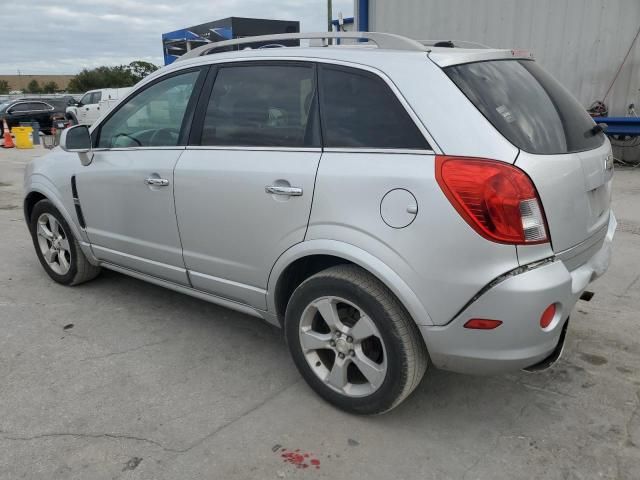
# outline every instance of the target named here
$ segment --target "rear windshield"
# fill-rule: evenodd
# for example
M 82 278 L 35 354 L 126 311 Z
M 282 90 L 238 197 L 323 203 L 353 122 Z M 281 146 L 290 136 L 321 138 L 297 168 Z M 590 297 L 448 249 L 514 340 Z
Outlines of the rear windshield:
M 604 141 L 604 134 L 600 133 L 594 135 L 592 131 L 594 123 L 583 107 L 554 79 L 534 62 L 529 60 L 498 60 L 458 65 L 449 67 L 444 70 L 450 78 L 493 125 L 498 130 L 511 142 L 520 149 L 535 154 L 561 154 L 598 148 Z

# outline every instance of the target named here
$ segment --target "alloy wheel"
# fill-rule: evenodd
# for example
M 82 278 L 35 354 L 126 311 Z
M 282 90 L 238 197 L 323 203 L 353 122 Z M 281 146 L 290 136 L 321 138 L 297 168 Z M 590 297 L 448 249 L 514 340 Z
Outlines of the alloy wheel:
M 39 216 L 37 223 L 37 238 L 39 247 L 43 257 L 50 269 L 58 275 L 67 275 L 71 266 L 71 254 L 69 240 L 67 235 L 59 221 L 52 215 L 48 213 L 44 213 Z
M 344 395 L 351 397 L 361 397 L 371 395 L 383 384 L 387 371 L 387 355 L 382 337 L 374 322 L 362 309 L 353 303 L 338 297 L 329 296 L 319 298 L 310 303 L 303 312 L 299 327 L 300 344 L 306 360 L 313 371 L 327 386 Z

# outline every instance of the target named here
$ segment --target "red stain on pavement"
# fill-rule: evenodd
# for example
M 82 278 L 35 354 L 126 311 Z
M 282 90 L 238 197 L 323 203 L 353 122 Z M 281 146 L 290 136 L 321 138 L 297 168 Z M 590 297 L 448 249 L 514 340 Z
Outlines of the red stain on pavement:
M 283 448 L 280 451 L 280 455 L 284 462 L 293 465 L 297 468 L 306 469 L 312 466 L 319 470 L 320 467 L 320 460 L 315 457 L 312 453 L 308 452 L 301 452 L 300 448 L 294 451 Z

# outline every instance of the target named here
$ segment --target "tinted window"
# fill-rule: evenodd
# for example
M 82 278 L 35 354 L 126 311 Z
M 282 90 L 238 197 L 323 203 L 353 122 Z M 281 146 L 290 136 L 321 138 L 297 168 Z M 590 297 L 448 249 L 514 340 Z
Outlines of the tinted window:
M 91 98 L 91 102 L 92 104 L 96 104 L 100 102 L 101 100 L 102 94 L 103 93 L 99 91 L 93 93 Z
M 323 66 L 321 70 L 321 86 L 320 95 L 324 143 L 326 147 L 425 149 L 429 148 L 427 142 L 395 95 L 384 81 L 376 75 L 354 69 L 338 68 Z
M 585 110 L 559 83 L 532 61 L 505 60 L 473 63 L 449 67 L 445 70 L 453 81 L 494 126 L 498 130 L 517 147 L 531 153 L 542 154 L 558 154 L 592 149 L 602 145 L 605 136 L 601 133 L 594 136 L 591 132 L 594 123 Z
M 24 103 L 19 103 L 15 104 L 10 107 L 11 114 L 12 113 L 24 112 L 32 110 L 29 103 L 26 103 L 22 102 Z
M 50 110 L 50 107 L 44 103 L 40 102 L 33 102 L 29 104 L 29 110 L 34 111 L 45 111 Z
M 198 76 L 200 72 L 189 72 L 163 80 L 145 89 L 120 107 L 112 116 L 105 121 L 101 128 L 98 143 L 98 148 L 115 148 L 149 146 L 177 146 L 183 120 L 191 94 Z
M 314 70 L 312 66 L 278 65 L 254 65 L 223 67 L 218 72 L 205 116 L 201 141 L 201 145 L 238 146 L 273 146 L 292 147 L 319 146 L 319 136 L 313 107 L 314 91 Z

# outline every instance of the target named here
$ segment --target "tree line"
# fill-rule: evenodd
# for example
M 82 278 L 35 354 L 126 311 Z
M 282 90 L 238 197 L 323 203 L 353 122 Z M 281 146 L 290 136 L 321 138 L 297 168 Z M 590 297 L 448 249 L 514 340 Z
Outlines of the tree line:
M 148 62 L 142 61 L 134 61 L 127 65 L 113 66 L 103 66 L 92 69 L 84 69 L 71 79 L 67 87 L 66 91 L 73 93 L 79 93 L 94 89 L 109 88 L 116 88 L 129 87 L 134 85 L 148 75 L 158 69 L 158 66 Z M 40 85 L 38 81 L 34 79 L 29 82 L 23 93 L 55 93 L 60 91 L 59 86 L 53 81 Z M 10 90 L 10 84 L 5 80 L 0 80 L 0 94 L 7 94 Z

